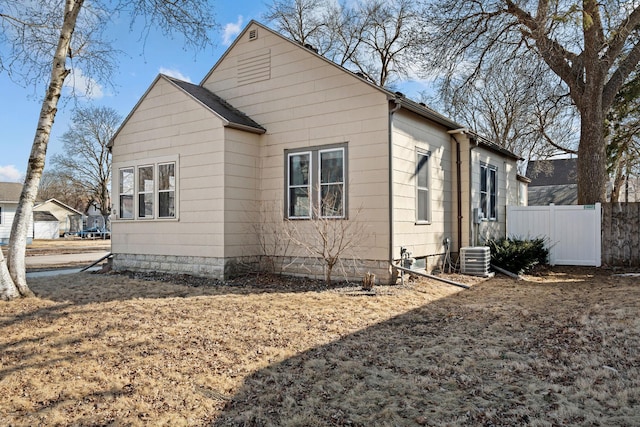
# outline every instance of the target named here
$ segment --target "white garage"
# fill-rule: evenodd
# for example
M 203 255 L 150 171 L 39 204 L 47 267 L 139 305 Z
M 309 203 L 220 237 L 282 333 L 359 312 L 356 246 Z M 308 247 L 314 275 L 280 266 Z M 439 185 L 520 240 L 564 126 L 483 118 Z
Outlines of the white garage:
M 59 238 L 59 220 L 54 215 L 47 211 L 34 211 L 33 213 L 34 225 L 33 230 L 34 234 L 33 239 L 55 239 Z

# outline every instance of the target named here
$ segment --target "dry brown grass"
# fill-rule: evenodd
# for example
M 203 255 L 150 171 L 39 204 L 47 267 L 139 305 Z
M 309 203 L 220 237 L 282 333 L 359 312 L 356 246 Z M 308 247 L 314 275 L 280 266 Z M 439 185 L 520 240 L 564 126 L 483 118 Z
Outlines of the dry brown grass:
M 0 425 L 163 425 L 264 426 L 522 425 L 541 426 L 568 425 L 640 426 L 640 378 L 637 352 L 640 347 L 640 287 L 638 278 L 613 276 L 607 270 L 575 269 L 566 271 L 556 270 L 519 282 L 503 278 L 490 279 L 464 291 L 438 282 L 416 281 L 406 286 L 377 287 L 377 295 L 369 296 L 347 287 L 324 290 L 296 279 L 285 284 L 247 282 L 234 286 L 191 286 L 163 281 L 146 281 L 122 275 L 77 275 L 31 280 L 31 287 L 40 297 L 0 304 Z

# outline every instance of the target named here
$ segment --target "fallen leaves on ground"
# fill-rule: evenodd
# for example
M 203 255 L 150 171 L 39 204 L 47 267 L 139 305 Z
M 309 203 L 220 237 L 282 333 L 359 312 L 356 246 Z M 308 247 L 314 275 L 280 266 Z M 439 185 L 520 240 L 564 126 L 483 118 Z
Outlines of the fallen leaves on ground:
M 479 282 L 467 291 L 433 280 L 408 281 L 403 285 L 374 287 L 375 293 L 362 292 L 358 285 L 340 284 L 327 288 L 321 282 L 272 276 L 248 276 L 231 284 L 183 276 L 119 274 L 80 274 L 32 280 L 30 284 L 39 297 L 0 304 L 0 415 L 3 425 L 212 425 L 217 426 L 434 425 L 640 425 L 640 380 L 636 352 L 640 345 L 640 287 L 637 278 L 617 277 L 602 269 L 552 269 L 520 281 L 499 277 Z

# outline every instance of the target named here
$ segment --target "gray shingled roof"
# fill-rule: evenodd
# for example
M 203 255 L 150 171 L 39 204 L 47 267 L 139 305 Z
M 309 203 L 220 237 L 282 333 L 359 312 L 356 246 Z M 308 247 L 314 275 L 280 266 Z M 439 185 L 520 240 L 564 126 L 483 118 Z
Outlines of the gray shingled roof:
M 33 214 L 33 220 L 37 222 L 56 222 L 60 221 L 50 212 L 48 211 L 34 211 Z
M 562 185 L 577 184 L 577 158 L 569 158 L 567 159 L 537 160 L 529 161 L 527 167 L 527 176 L 532 179 L 529 187 L 543 186 Z
M 23 185 L 22 183 L 6 182 L 0 182 L 0 202 L 12 202 L 17 203 L 19 200 Z
M 227 102 L 212 92 L 201 86 L 190 83 L 167 76 L 168 79 L 204 105 L 228 121 L 231 127 L 239 127 L 245 129 L 252 129 L 263 134 L 266 130 L 260 125 L 245 114 L 232 106 Z

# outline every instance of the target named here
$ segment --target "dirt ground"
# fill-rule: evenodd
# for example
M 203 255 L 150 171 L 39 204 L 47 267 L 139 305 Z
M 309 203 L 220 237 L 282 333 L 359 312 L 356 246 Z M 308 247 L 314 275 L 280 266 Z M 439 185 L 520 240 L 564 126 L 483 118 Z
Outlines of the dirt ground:
M 81 274 L 31 280 L 30 285 L 39 297 L 0 304 L 0 424 L 16 426 L 54 425 L 321 426 L 566 426 L 640 426 L 640 377 L 637 351 L 640 346 L 640 277 L 615 275 L 610 270 L 585 268 L 553 268 L 519 281 L 500 276 L 475 283 L 468 291 L 427 279 L 394 286 L 375 286 L 373 295 L 361 291 L 357 285 L 342 284 L 326 289 L 320 282 L 272 277 L 251 277 L 225 284 L 182 276 L 141 277 L 131 274 Z

